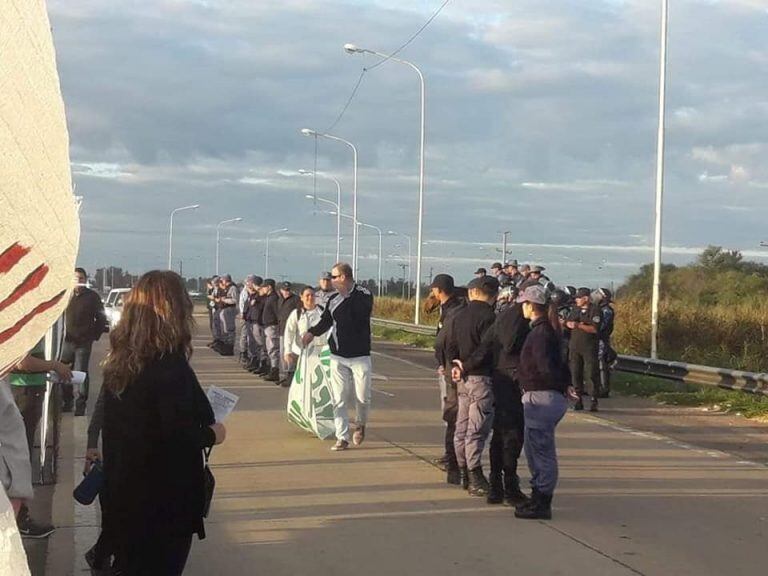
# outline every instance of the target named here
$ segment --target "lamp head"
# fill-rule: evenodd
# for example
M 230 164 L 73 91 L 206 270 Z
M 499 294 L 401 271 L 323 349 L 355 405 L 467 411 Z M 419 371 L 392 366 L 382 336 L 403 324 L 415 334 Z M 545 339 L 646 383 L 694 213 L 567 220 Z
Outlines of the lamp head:
M 307 128 L 303 128 L 300 133 L 306 136 L 316 136 L 317 134 L 317 132 L 313 130 Z
M 344 49 L 348 54 L 358 53 L 362 52 L 362 50 L 356 46 L 357 45 L 350 43 L 348 43 L 344 45 Z
M 298 172 L 299 174 L 306 175 L 311 175 L 314 173 L 311 171 L 303 169 L 299 169 Z

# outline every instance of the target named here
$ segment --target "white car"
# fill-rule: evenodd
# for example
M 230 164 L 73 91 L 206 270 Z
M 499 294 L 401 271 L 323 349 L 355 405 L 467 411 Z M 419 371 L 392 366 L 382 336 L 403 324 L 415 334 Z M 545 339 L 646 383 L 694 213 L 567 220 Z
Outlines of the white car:
M 109 328 L 113 329 L 120 319 L 122 314 L 123 303 L 127 295 L 131 290 L 127 288 L 122 288 L 118 289 L 112 289 L 109 293 L 104 303 L 105 314 L 109 324 Z

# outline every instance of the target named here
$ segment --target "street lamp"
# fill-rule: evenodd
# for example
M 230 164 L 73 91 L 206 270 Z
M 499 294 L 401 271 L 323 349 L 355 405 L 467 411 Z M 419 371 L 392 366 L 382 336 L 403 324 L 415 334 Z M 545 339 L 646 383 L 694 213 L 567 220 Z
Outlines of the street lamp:
M 411 236 L 404 234 L 399 233 L 392 230 L 388 230 L 388 235 L 397 236 L 401 236 L 407 239 L 408 243 L 408 298 L 410 298 L 411 274 L 412 252 L 412 240 Z M 415 317 L 418 318 L 418 307 L 416 310 Z M 417 296 L 419 292 L 417 288 Z
M 331 180 L 336 184 L 337 192 L 337 197 L 336 208 L 337 212 L 341 212 L 341 189 L 339 181 L 334 177 L 329 175 L 317 173 L 317 175 Z M 341 217 L 337 215 L 337 230 L 336 253 L 336 262 L 339 262 L 340 258 L 341 227 Z M 298 172 L 303 175 L 313 175 L 314 172 L 301 169 Z M 321 199 L 309 194 L 307 197 L 320 201 Z
M 221 239 L 220 234 L 221 227 L 226 224 L 239 222 L 243 220 L 240 216 L 236 218 L 228 219 L 220 222 L 217 224 L 216 247 L 216 257 L 215 261 L 216 275 L 218 276 L 220 272 L 219 268 L 220 260 L 220 243 Z
M 507 262 L 507 239 L 511 231 L 505 231 L 501 232 L 502 236 L 502 265 L 505 265 Z
M 352 215 L 355 222 L 357 221 L 357 183 L 358 161 L 358 155 L 357 148 L 350 142 L 342 138 L 332 135 L 318 132 L 304 127 L 301 131 L 304 136 L 321 137 L 340 142 L 348 146 L 353 151 L 353 208 Z M 353 226 L 353 271 L 357 269 L 357 226 Z
M 377 284 L 377 293 L 378 297 L 381 297 L 382 293 L 382 231 L 379 227 L 361 222 L 357 222 L 359 226 L 367 227 L 373 229 L 377 231 L 379 236 L 378 251 L 378 261 Z
M 397 62 L 412 68 L 418 75 L 420 83 L 420 106 L 421 110 L 420 133 L 420 165 L 419 188 L 418 226 L 417 237 L 417 252 L 416 275 L 417 280 L 415 310 L 415 323 L 418 324 L 420 320 L 420 303 L 421 295 L 420 288 L 422 255 L 423 233 L 424 194 L 425 134 L 425 84 L 423 75 L 420 69 L 411 62 L 397 58 L 372 50 L 361 48 L 353 44 L 345 44 L 344 49 L 348 54 L 366 53 Z
M 234 223 L 239 222 L 243 220 L 240 216 L 236 218 L 228 219 L 220 222 L 217 224 L 216 235 L 216 259 L 215 263 L 216 273 L 217 277 L 220 273 L 219 269 L 220 257 L 220 230 L 223 225 L 230 223 Z
M 266 238 L 265 263 L 265 278 L 269 278 L 269 243 L 270 235 L 272 235 L 285 232 L 289 229 L 285 228 L 282 228 L 280 229 L 274 230 L 267 233 Z
M 172 268 L 172 257 L 173 227 L 173 223 L 174 215 L 179 212 L 189 210 L 194 210 L 200 207 L 199 203 L 194 205 L 186 206 L 177 208 L 171 211 L 170 217 L 169 236 L 169 246 L 168 265 L 168 269 L 171 270 Z
M 659 110 L 657 144 L 656 196 L 655 209 L 655 235 L 652 304 L 651 335 L 651 358 L 656 359 L 658 355 L 658 312 L 660 292 L 661 259 L 662 241 L 662 217 L 664 173 L 665 123 L 667 51 L 668 25 L 668 0 L 662 0 L 661 13 L 659 103 Z

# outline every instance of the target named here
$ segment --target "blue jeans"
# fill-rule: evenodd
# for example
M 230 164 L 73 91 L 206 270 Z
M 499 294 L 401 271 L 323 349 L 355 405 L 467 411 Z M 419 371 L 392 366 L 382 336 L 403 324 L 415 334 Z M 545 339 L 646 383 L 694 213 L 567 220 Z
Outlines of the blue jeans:
M 555 442 L 555 428 L 567 411 L 567 401 L 562 393 L 555 391 L 531 391 L 523 394 L 523 403 L 525 423 L 524 434 L 524 448 L 531 475 L 531 485 L 537 492 L 547 495 L 553 494 L 558 481 L 559 472 Z
M 80 371 L 86 373 L 86 377 L 83 383 L 79 388 L 78 393 L 78 401 L 83 402 L 87 401 L 89 390 L 89 377 L 88 377 L 90 357 L 93 343 L 89 342 L 85 344 L 75 344 L 71 342 L 65 341 L 62 348 L 61 361 L 66 364 L 71 364 L 72 371 Z M 72 401 L 74 397 L 72 384 L 62 384 L 63 401 Z

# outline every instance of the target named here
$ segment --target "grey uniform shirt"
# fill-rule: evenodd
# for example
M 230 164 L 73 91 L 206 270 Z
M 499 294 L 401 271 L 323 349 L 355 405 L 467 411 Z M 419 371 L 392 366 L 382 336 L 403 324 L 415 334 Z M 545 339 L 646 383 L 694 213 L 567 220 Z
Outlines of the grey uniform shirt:
M 6 377 L 1 377 L 0 382 L 0 480 L 9 498 L 29 499 L 33 497 L 30 456 L 23 419 L 14 401 L 9 382 Z

